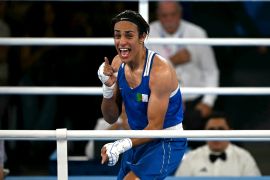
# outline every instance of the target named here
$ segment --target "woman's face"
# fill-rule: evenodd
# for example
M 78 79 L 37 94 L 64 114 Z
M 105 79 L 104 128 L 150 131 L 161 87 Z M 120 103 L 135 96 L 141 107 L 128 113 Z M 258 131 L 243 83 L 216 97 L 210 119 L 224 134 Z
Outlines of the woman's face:
M 141 48 L 141 47 L 143 44 L 144 39 L 143 37 L 139 38 L 139 34 L 138 30 L 137 25 L 131 22 L 127 21 L 120 21 L 116 23 L 114 27 L 114 39 L 115 47 L 123 63 L 127 63 L 131 61 L 136 58 L 136 56 Z

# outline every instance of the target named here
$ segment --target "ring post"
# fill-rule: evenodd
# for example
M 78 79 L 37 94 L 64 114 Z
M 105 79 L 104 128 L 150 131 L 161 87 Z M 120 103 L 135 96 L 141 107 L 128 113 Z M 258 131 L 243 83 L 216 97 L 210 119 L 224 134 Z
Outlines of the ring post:
M 68 168 L 67 151 L 67 129 L 63 128 L 65 129 L 56 129 L 57 148 L 57 174 L 58 180 L 68 180 Z

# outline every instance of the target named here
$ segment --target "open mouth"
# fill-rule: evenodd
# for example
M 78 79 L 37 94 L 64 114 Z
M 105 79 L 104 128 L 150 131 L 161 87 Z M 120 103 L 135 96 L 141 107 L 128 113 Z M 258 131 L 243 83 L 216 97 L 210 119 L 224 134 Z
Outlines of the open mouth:
M 128 57 L 131 50 L 130 48 L 119 48 L 119 50 L 121 57 L 126 58 Z

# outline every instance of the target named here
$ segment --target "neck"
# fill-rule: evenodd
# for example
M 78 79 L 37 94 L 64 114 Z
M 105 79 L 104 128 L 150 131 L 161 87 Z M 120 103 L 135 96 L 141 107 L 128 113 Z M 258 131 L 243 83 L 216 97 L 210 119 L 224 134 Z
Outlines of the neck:
M 138 69 L 139 69 L 144 66 L 146 53 L 146 49 L 143 45 L 141 49 L 135 58 L 134 59 L 134 60 L 127 64 L 129 66 L 130 70 L 134 71 Z

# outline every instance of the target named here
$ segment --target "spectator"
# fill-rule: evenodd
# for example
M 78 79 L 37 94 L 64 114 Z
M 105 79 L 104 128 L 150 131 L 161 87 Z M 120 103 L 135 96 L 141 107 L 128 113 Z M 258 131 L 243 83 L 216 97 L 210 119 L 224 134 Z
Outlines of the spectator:
M 166 58 L 170 60 L 175 67 L 178 79 L 182 87 L 217 87 L 219 84 L 219 71 L 217 67 L 215 57 L 212 48 L 208 46 L 181 45 L 171 44 L 169 45 L 149 45 L 149 48 L 154 50 Z M 178 2 L 168 1 L 158 2 L 157 7 L 157 18 L 159 19 L 150 24 L 151 31 L 150 32 L 149 37 L 194 38 L 207 38 L 207 35 L 204 29 L 183 19 L 182 18 L 182 7 Z M 203 96 L 197 95 L 183 95 L 183 99 L 185 106 L 185 120 L 184 124 L 186 129 L 202 129 L 204 124 L 205 119 L 209 116 L 214 106 L 215 101 L 217 97 L 214 95 L 207 95 Z
M 56 81 L 55 79 L 56 75 L 55 71 L 56 61 L 55 57 L 57 47 L 45 46 L 23 46 L 21 49 L 21 67 L 24 74 L 23 75 L 18 85 L 25 86 L 56 86 Z M 54 129 L 54 121 L 56 109 L 56 97 L 48 95 L 44 96 L 35 96 L 32 95 L 28 96 L 22 96 L 21 99 L 22 107 L 23 129 Z M 56 16 L 55 9 L 51 3 L 46 3 L 42 4 L 38 3 L 34 3 L 29 9 L 26 17 L 27 31 L 25 36 L 36 37 L 57 37 L 56 29 L 55 24 L 58 24 L 55 22 Z
M 20 49 L 20 55 L 22 76 L 21 77 L 18 84 L 20 86 L 56 86 L 56 63 L 60 58 L 57 59 L 56 55 L 59 51 L 57 46 L 22 46 Z M 46 130 L 55 129 L 56 116 L 57 110 L 57 96 L 53 95 L 23 95 L 19 97 L 19 108 L 21 123 L 18 123 L 18 129 L 37 130 Z M 58 31 L 57 32 L 56 14 L 55 7 L 49 2 L 44 3 L 32 3 L 25 15 L 25 27 L 26 27 L 24 35 L 26 37 L 57 37 Z M 22 160 L 24 168 L 32 163 L 36 163 L 37 159 L 32 157 L 34 157 L 42 152 L 44 156 L 40 157 L 37 162 L 41 163 L 47 161 L 47 157 L 55 147 L 51 142 L 34 142 L 30 141 L 28 142 L 18 142 L 18 149 L 21 149 L 17 153 Z M 23 145 L 23 149 L 19 147 Z M 13 168 L 17 170 L 18 168 Z
M 4 161 L 5 157 L 5 152 L 4 145 L 4 141 L 1 140 L 0 143 L 0 180 L 3 180 L 4 178 L 4 163 L 5 159 Z
M 216 2 L 201 2 L 191 3 L 192 21 L 202 27 L 206 30 L 210 38 L 261 38 L 262 34 L 256 26 L 257 21 L 261 21 L 261 17 L 256 17 L 256 22 L 252 22 L 252 18 L 251 18 L 246 10 L 244 5 L 246 2 L 237 1 L 233 2 Z M 254 56 L 257 60 L 262 55 L 267 52 L 267 47 L 263 46 L 215 46 L 213 47 L 216 57 L 217 63 L 220 69 L 220 85 L 225 86 L 232 86 L 235 79 L 235 72 L 237 72 L 239 68 L 235 63 L 239 62 L 239 59 L 243 59 L 244 63 L 243 65 L 242 60 L 240 64 L 245 67 L 248 62 L 253 62 Z M 255 2 L 250 2 L 255 9 L 258 3 L 254 1 Z M 219 101 L 222 101 L 223 104 L 227 103 L 226 99 L 220 98 Z M 236 86 L 239 86 L 238 82 Z
M 187 153 L 183 160 L 181 164 L 176 171 L 175 176 L 260 176 L 261 174 L 259 169 L 254 159 L 250 153 L 246 150 L 238 146 L 227 141 L 208 141 L 208 143 L 198 148 Z M 222 113 L 213 113 L 210 117 L 206 124 L 205 129 L 208 130 L 229 130 L 231 129 L 229 121 L 227 117 Z
M 4 177 L 8 175 L 9 173 L 9 169 L 6 169 L 5 166 L 4 166 L 7 159 L 5 148 L 4 142 L 2 139 L 0 142 L 0 180 L 4 180 Z
M 0 46 L 0 86 L 7 86 L 9 83 L 9 74 L 8 61 L 8 57 L 9 47 L 5 46 Z M 0 37 L 10 37 L 10 29 L 9 25 L 5 20 L 6 6 L 6 2 L 0 2 Z M 3 125 L 6 118 L 7 120 L 7 113 L 10 102 L 10 97 L 5 95 L 0 95 L 0 130 L 3 129 Z M 4 140 L 0 140 L 0 180 L 4 180 L 4 171 L 5 155 L 5 151 Z
M 8 63 L 9 47 L 7 46 L 0 46 L 0 86 L 8 86 L 9 84 L 9 68 Z M 5 21 L 6 3 L 7 2 L 0 2 L 0 37 L 10 37 L 10 29 L 9 24 Z M 0 119 L 2 124 L 3 122 L 3 120 L 8 107 L 9 101 L 9 96 L 5 95 L 0 95 Z M 2 129 L 1 125 L 0 126 Z

